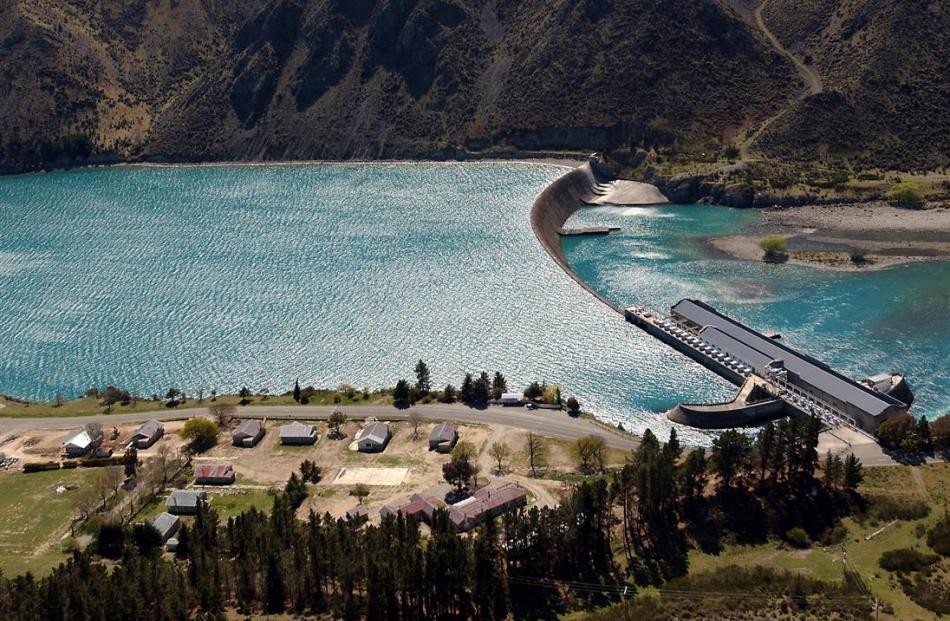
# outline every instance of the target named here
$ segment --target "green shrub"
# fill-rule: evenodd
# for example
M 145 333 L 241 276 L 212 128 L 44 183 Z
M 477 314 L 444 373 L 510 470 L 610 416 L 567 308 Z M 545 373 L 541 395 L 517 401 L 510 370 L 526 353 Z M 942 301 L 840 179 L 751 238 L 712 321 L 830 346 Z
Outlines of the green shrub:
M 23 464 L 23 473 L 30 473 L 60 469 L 60 465 L 59 462 L 33 462 Z
M 786 253 L 787 249 L 787 243 L 784 237 L 780 235 L 770 235 L 763 238 L 758 243 L 766 255 L 777 255 Z
M 920 570 L 930 566 L 940 559 L 937 555 L 928 554 L 912 548 L 901 548 L 884 552 L 879 559 L 879 564 L 883 569 L 894 572 L 898 572 L 902 571 L 907 572 Z
M 886 200 L 899 205 L 918 207 L 924 203 L 925 197 L 917 184 L 910 182 L 902 182 L 894 185 L 886 194 Z
M 811 542 L 806 532 L 801 527 L 796 527 L 787 531 L 785 535 L 785 540 L 792 546 L 799 549 L 805 549 L 810 547 Z
M 884 495 L 867 495 L 866 498 L 869 504 L 868 514 L 872 517 L 882 521 L 901 520 L 909 521 L 923 518 L 930 514 L 930 507 L 925 501 L 917 499 L 910 499 L 883 494 Z
M 210 448 L 216 444 L 219 431 L 218 425 L 214 422 L 205 418 L 192 418 L 187 421 L 180 432 L 180 436 L 190 441 L 191 448 L 197 452 L 202 452 Z

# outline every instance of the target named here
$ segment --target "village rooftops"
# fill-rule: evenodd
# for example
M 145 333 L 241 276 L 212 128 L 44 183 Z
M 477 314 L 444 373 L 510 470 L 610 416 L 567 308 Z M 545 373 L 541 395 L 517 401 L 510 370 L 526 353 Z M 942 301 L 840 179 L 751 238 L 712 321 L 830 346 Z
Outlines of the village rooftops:
M 155 419 L 150 419 L 141 425 L 132 435 L 130 440 L 132 444 L 138 448 L 147 448 L 153 444 L 159 438 L 164 434 L 164 428 L 161 422 Z
M 255 446 L 259 440 L 263 437 L 265 430 L 261 421 L 256 419 L 248 419 L 239 424 L 232 434 L 232 441 L 233 445 L 247 448 Z
M 408 503 L 395 507 L 385 506 L 380 510 L 380 514 L 384 517 L 391 516 L 397 516 L 410 517 L 430 523 L 433 515 L 436 510 L 445 507 L 444 503 L 438 499 L 430 496 L 425 496 L 418 494 L 414 494 Z
M 465 530 L 472 527 L 487 517 L 502 513 L 510 508 L 524 505 L 527 501 L 527 494 L 524 488 L 516 484 L 509 484 L 499 488 L 484 487 L 478 490 L 467 499 L 453 505 L 449 509 L 449 519 L 460 529 Z
M 201 494 L 190 490 L 173 490 L 166 500 L 166 508 L 169 513 L 174 514 L 192 514 L 197 513 L 199 501 L 201 500 Z
M 233 468 L 230 464 L 218 464 L 205 463 L 194 466 L 194 473 L 197 484 L 212 484 L 221 485 L 232 484 L 235 479 L 235 474 Z
M 441 452 L 449 452 L 455 444 L 458 438 L 458 432 L 456 426 L 451 423 L 439 423 L 431 432 L 429 438 L 429 444 L 430 450 L 438 450 Z
M 178 530 L 180 525 L 180 521 L 178 517 L 167 512 L 163 512 L 150 520 L 150 524 L 160 535 L 163 543 L 167 542 Z
M 62 444 L 65 452 L 69 455 L 82 455 L 98 445 L 102 440 L 102 435 L 101 431 L 95 434 L 84 426 L 84 427 L 72 433 L 66 437 Z
M 368 519 L 369 511 L 367 507 L 363 504 L 358 504 L 346 511 L 346 515 L 347 519 L 352 520 L 363 520 Z
M 391 438 L 391 432 L 388 424 L 381 422 L 376 422 L 360 430 L 356 438 L 357 444 L 360 451 L 383 451 Z

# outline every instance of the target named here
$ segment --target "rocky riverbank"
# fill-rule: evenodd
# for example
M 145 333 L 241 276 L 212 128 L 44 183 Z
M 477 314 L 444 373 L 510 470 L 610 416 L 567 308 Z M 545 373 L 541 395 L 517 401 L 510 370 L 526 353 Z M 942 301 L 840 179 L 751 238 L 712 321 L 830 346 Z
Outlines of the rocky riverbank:
M 709 244 L 717 250 L 737 258 L 756 261 L 763 260 L 763 253 L 757 242 L 766 235 L 778 234 L 786 237 L 790 263 L 844 271 L 861 271 L 886 268 L 897 264 L 936 258 L 950 258 L 950 205 L 932 204 L 926 209 L 903 209 L 881 202 L 868 203 L 833 205 L 809 205 L 792 208 L 763 208 L 760 222 L 741 233 L 712 239 Z

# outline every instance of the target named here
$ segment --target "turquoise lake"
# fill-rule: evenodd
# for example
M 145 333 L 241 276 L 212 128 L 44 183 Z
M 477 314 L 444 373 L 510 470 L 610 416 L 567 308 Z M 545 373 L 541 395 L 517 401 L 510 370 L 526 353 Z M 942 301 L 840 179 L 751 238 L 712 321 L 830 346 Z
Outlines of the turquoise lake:
M 136 168 L 95 169 L 0 179 L 0 392 L 31 398 L 79 394 L 86 386 L 113 384 L 147 395 L 169 389 L 233 391 L 242 386 L 282 393 L 294 384 L 384 386 L 411 375 L 415 360 L 425 358 L 437 384 L 460 383 L 464 371 L 502 370 L 515 390 L 535 379 L 559 383 L 598 416 L 638 430 L 669 428 L 661 412 L 678 402 L 728 398 L 734 388 L 633 328 L 561 272 L 536 241 L 527 218 L 534 198 L 565 169 L 547 165 L 488 163 Z M 906 372 L 919 397 L 915 412 L 933 415 L 950 409 L 950 312 L 948 263 L 928 263 L 863 274 L 839 274 L 786 266 L 766 266 L 713 257 L 700 241 L 703 236 L 734 230 L 754 220 L 754 213 L 700 206 L 654 208 L 600 208 L 583 210 L 571 223 L 617 223 L 623 231 L 609 237 L 565 240 L 566 254 L 579 273 L 612 300 L 663 308 L 685 296 L 702 298 L 759 328 L 780 330 L 791 343 L 857 377 L 892 369 Z

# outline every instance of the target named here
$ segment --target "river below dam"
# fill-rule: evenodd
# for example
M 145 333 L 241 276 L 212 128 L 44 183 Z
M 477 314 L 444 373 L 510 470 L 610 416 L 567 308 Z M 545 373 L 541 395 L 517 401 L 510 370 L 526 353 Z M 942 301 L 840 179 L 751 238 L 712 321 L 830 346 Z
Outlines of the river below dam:
M 119 167 L 0 178 L 0 392 L 33 399 L 79 395 L 87 386 L 112 384 L 149 396 L 174 386 L 193 394 L 198 389 L 287 391 L 298 376 L 302 385 L 380 387 L 411 376 L 416 359 L 427 361 L 436 384 L 460 384 L 464 371 L 501 370 L 514 390 L 536 379 L 559 383 L 595 415 L 634 430 L 670 428 L 662 412 L 679 402 L 729 399 L 736 389 L 624 322 L 618 314 L 583 290 L 551 260 L 533 235 L 528 216 L 534 198 L 566 169 L 550 165 L 510 163 L 454 164 L 401 164 L 185 167 Z M 682 297 L 701 298 L 758 328 L 779 330 L 794 345 L 857 377 L 892 369 L 906 372 L 920 399 L 913 410 L 931 416 L 948 409 L 950 344 L 947 263 L 921 263 L 868 274 L 843 274 L 786 266 L 765 266 L 711 256 L 701 238 L 741 228 L 755 213 L 696 205 L 656 208 L 595 208 L 582 210 L 569 224 L 615 224 L 622 230 L 607 237 L 564 240 L 565 254 L 578 273 L 609 300 L 663 308 Z

